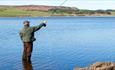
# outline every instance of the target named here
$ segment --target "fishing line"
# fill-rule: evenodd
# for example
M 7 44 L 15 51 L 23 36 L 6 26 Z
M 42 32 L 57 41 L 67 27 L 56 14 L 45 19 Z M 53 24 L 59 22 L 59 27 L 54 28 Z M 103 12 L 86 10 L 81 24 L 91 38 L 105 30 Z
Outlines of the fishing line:
M 63 6 L 68 0 L 64 0 L 61 4 L 58 5 L 58 6 Z M 47 22 L 48 19 L 47 19 L 47 16 L 45 16 L 43 17 L 44 21 L 46 21 Z M 50 16 L 53 16 L 56 11 L 56 9 L 54 9 L 54 11 L 51 14 Z M 47 20 L 46 20 L 47 19 Z
M 62 6 L 69 0 L 64 0 L 60 5 L 57 6 Z M 53 15 L 56 11 L 54 10 L 51 14 L 52 17 Z
M 69 0 L 64 0 L 60 5 L 57 6 L 62 6 Z M 53 49 L 49 48 L 49 57 L 47 58 L 50 58 L 51 52 L 51 50 Z M 55 12 L 56 9 L 54 9 L 54 10 L 51 14 L 50 16 L 53 16 Z M 46 20 L 46 22 L 47 22 L 47 21 Z

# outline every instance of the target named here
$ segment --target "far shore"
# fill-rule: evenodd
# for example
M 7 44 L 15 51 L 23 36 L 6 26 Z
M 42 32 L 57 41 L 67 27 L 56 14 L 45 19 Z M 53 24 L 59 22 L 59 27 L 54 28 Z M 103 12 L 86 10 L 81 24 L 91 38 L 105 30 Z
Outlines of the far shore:
M 90 10 L 80 9 L 73 7 L 56 6 L 48 6 L 34 5 L 17 6 L 9 6 L 5 5 L 5 6 L 0 5 L 0 17 L 23 17 L 21 18 L 26 17 L 41 17 L 45 16 L 49 17 L 54 16 L 65 16 L 63 17 L 76 16 L 74 17 L 79 16 L 115 16 L 115 10 Z
M 37 16 L 35 17 L 31 16 L 29 17 L 25 16 L 21 17 L 23 16 L 17 16 L 13 17 L 11 16 L 5 17 L 1 16 L 3 17 L 0 16 L 0 18 L 42 18 L 55 17 L 115 17 L 115 16 Z

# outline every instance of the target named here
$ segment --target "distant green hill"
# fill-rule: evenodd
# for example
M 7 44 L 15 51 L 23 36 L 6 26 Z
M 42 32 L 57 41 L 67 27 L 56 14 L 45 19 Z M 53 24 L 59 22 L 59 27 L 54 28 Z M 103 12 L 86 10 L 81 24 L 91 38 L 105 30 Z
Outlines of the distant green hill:
M 62 7 L 54 6 L 46 6 L 36 5 L 32 5 L 18 6 L 5 6 L 1 5 L 0 8 L 0 17 L 31 17 L 46 16 L 114 16 L 115 15 L 115 11 L 113 10 L 86 10 L 80 9 L 73 7 L 66 7 L 60 6 Z

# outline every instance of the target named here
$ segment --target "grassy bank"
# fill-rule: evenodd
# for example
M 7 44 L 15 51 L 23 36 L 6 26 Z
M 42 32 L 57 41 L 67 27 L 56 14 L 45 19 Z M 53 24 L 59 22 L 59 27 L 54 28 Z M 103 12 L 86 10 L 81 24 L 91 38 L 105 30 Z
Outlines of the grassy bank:
M 115 11 L 108 11 L 110 12 L 102 11 L 98 11 L 84 10 L 74 9 L 76 8 L 72 9 L 74 8 L 62 8 L 54 9 L 50 9 L 46 11 L 47 10 L 43 11 L 45 10 L 30 10 L 32 9 L 28 10 L 21 9 L 17 7 L 10 7 L 6 6 L 8 7 L 0 7 L 0 17 L 32 17 L 45 16 L 115 16 Z M 52 14 L 53 12 L 53 15 Z
M 16 8 L 8 7 L 10 8 L 0 8 L 0 17 L 26 17 L 30 16 L 34 17 L 39 16 L 44 16 L 47 15 L 48 17 L 50 13 L 49 12 L 41 11 L 31 11 L 23 10 Z
M 38 10 L 25 10 L 14 7 L 0 7 L 0 17 L 33 17 L 44 16 L 72 16 L 75 14 L 71 14 L 64 12 L 60 12 L 54 13 L 54 11 L 49 11 L 51 10 L 46 11 Z M 52 14 L 53 12 L 53 15 Z

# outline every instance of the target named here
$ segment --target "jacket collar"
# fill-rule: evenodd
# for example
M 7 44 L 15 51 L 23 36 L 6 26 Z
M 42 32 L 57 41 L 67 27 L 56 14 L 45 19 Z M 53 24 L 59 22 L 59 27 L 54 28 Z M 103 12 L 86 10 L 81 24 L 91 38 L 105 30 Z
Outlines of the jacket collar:
M 24 26 L 24 28 L 28 28 L 30 26 Z

